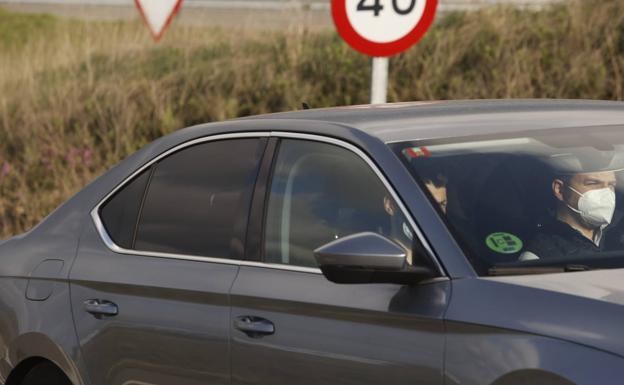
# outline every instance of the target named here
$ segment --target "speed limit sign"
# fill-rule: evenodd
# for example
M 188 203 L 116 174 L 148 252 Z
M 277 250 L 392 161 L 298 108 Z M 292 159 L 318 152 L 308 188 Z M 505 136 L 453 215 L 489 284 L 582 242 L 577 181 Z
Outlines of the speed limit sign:
M 434 19 L 437 7 L 437 0 L 332 0 L 332 14 L 338 31 L 345 41 L 359 52 L 375 57 L 390 56 L 397 54 L 409 48 L 420 40 L 430 27 Z
M 383 82 L 384 71 L 387 83 L 387 59 L 381 59 L 405 51 L 420 40 L 428 30 L 434 20 L 437 8 L 438 0 L 332 0 L 332 15 L 338 32 L 347 43 L 356 50 L 362 53 L 377 58 L 373 62 L 373 102 L 385 102 L 385 90 L 386 86 Z M 384 88 L 383 92 L 379 94 L 379 88 L 375 89 L 377 74 L 377 80 L 383 84 Z M 380 97 L 374 98 L 376 89 Z

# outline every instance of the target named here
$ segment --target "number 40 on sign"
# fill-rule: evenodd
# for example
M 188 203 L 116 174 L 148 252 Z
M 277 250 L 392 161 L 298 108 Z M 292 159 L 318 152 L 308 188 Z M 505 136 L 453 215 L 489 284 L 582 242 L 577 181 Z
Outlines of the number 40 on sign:
M 360 0 L 358 4 L 357 11 L 373 11 L 375 14 L 375 16 L 379 16 L 384 7 L 381 3 L 381 0 L 373 0 L 371 5 L 367 5 L 367 0 Z M 403 9 L 398 5 L 399 1 L 397 0 L 392 0 L 392 3 L 394 11 L 395 12 L 402 15 L 406 15 L 410 13 L 414 8 L 416 4 L 416 0 L 409 0 L 409 4 L 407 8 Z
M 425 34 L 434 20 L 437 8 L 437 0 L 332 0 L 332 15 L 337 29 L 342 38 L 353 48 L 362 53 L 373 57 L 372 103 L 384 103 L 386 98 L 388 57 L 403 52 L 418 42 Z

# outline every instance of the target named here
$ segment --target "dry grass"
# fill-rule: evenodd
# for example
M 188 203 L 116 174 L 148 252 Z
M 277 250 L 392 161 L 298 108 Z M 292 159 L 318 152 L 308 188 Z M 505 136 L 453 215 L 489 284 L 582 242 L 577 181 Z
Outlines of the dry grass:
M 19 15 L 0 11 L 0 238 L 27 230 L 60 203 L 113 164 L 155 138 L 179 128 L 197 123 L 259 113 L 297 109 L 304 100 L 317 107 L 367 102 L 370 68 L 368 59 L 351 51 L 333 32 L 310 32 L 294 26 L 282 32 L 230 31 L 174 25 L 161 44 L 153 45 L 140 22 L 109 23 L 68 21 L 46 16 Z M 535 13 L 500 7 L 468 14 L 456 13 L 442 18 L 419 46 L 391 60 L 390 100 L 398 101 L 440 99 L 534 97 L 608 99 L 624 99 L 624 4 L 619 0 L 588 0 Z

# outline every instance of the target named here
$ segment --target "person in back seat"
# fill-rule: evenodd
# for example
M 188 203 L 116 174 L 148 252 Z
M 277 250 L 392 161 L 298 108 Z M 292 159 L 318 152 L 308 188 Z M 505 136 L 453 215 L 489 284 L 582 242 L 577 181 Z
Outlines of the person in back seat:
M 447 214 L 447 185 L 448 181 L 447 177 L 440 167 L 433 164 L 429 165 L 429 167 L 424 167 L 419 171 L 419 175 L 432 197 L 438 204 L 443 213 Z
M 424 181 L 427 188 L 436 202 L 438 203 L 442 212 L 446 214 L 447 210 L 447 183 L 446 178 L 440 174 L 435 177 Z

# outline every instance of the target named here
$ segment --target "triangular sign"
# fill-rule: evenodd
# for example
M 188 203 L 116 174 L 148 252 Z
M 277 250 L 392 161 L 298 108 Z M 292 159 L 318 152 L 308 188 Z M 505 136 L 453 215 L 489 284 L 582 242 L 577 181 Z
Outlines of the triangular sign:
M 155 41 L 159 40 L 181 7 L 183 0 L 135 0 L 135 3 L 145 23 L 149 29 Z

